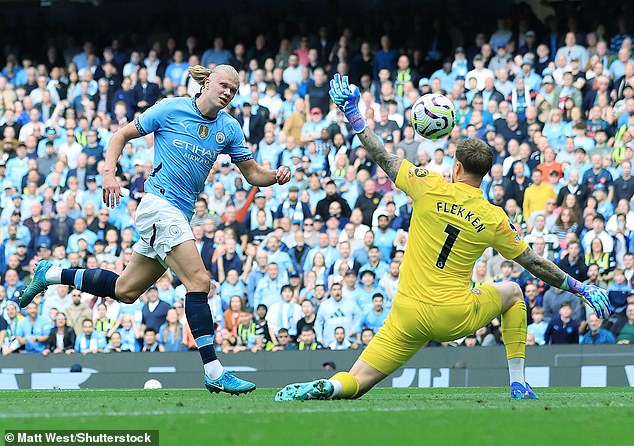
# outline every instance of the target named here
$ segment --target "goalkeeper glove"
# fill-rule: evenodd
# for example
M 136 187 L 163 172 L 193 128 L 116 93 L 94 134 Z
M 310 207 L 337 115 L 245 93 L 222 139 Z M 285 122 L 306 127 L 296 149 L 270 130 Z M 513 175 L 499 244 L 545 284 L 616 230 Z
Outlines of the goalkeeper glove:
M 357 133 L 362 132 L 366 127 L 366 123 L 359 110 L 358 103 L 360 96 L 359 89 L 354 85 L 348 84 L 348 76 L 341 77 L 337 72 L 330 82 L 330 88 L 329 93 L 332 100 L 344 114 L 350 123 L 353 130 Z
M 613 312 L 613 308 L 606 291 L 599 287 L 592 285 L 586 285 L 566 274 L 566 278 L 562 285 L 562 289 L 572 292 L 581 298 L 585 303 L 591 307 L 598 318 L 605 319 Z

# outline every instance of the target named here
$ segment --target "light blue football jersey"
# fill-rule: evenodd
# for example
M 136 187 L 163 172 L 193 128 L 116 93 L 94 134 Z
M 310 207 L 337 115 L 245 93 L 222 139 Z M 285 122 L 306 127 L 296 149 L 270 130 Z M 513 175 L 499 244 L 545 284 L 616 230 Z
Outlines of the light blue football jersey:
M 154 155 L 153 170 L 144 185 L 145 191 L 163 198 L 180 210 L 189 221 L 193 215 L 195 199 L 203 190 L 205 181 L 219 153 L 224 153 L 229 155 L 233 163 L 239 163 L 253 158 L 252 152 L 247 146 L 243 132 L 237 120 L 229 114 L 222 110 L 218 112 L 216 119 L 210 120 L 202 115 L 195 102 L 195 98 L 170 98 L 162 100 L 135 118 L 134 122 L 137 130 L 142 135 L 154 132 Z

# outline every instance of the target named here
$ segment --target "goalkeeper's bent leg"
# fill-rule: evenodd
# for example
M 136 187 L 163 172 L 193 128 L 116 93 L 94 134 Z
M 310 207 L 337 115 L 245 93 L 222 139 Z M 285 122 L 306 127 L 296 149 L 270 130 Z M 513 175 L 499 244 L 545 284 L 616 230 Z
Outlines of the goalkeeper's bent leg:
M 359 390 L 359 383 L 355 377 L 348 372 L 339 372 L 330 378 L 329 380 L 333 385 L 334 390 L 331 398 L 354 399 Z
M 333 393 L 330 398 L 353 399 L 361 397 L 383 379 L 387 376 L 387 375 L 366 362 L 362 359 L 358 359 L 353 365 L 349 372 L 339 372 L 329 379 L 329 382 L 333 384 Z
M 509 369 L 510 383 L 517 382 L 523 385 L 525 384 L 524 377 L 524 362 L 526 346 L 527 322 L 527 312 L 525 303 L 522 298 L 516 302 L 502 314 L 502 321 L 501 325 L 503 341 L 505 345 Z

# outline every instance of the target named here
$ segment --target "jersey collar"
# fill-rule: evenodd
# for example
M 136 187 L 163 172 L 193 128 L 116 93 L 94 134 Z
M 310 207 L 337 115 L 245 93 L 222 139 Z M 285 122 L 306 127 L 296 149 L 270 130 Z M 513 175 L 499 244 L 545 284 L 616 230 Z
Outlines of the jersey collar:
M 461 189 L 467 194 L 475 196 L 482 195 L 482 190 L 473 186 L 470 185 L 463 182 L 458 181 L 454 183 L 454 184 Z
M 200 95 L 200 93 L 196 93 L 192 98 L 192 103 L 193 107 L 199 116 L 204 119 L 210 122 L 212 122 L 216 121 L 221 110 L 219 110 L 216 116 L 216 118 L 212 119 L 211 119 L 203 114 L 202 113 L 199 109 L 196 102 L 197 99 Z

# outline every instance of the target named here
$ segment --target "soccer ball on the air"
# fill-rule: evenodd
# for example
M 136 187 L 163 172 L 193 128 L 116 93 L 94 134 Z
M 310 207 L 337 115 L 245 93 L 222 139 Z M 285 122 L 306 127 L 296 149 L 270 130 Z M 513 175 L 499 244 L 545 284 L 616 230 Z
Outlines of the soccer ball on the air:
M 455 123 L 455 110 L 452 101 L 448 98 L 440 94 L 431 93 L 422 96 L 412 105 L 411 116 L 412 126 L 418 134 L 424 138 L 434 140 L 445 137 L 450 134 L 454 127 Z

